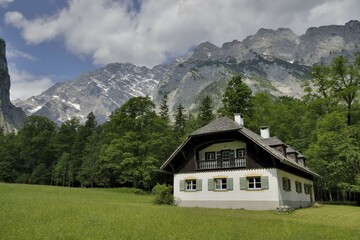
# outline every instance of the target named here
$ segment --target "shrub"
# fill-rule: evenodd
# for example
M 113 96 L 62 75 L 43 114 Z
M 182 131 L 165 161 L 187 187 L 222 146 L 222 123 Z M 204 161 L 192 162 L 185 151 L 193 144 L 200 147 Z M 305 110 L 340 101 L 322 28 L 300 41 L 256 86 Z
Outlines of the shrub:
M 157 204 L 167 204 L 172 205 L 174 201 L 174 198 L 172 192 L 172 188 L 170 185 L 162 184 L 156 184 L 156 185 L 152 190 L 152 192 L 155 196 L 154 203 Z

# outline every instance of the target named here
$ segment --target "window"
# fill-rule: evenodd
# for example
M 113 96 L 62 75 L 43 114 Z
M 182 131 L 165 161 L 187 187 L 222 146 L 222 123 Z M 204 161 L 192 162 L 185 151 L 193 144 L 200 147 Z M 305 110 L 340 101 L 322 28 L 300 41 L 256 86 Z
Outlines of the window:
M 184 180 L 180 180 L 180 191 L 190 191 L 188 192 L 195 191 L 201 191 L 202 189 L 202 179 L 186 179 Z
M 304 190 L 305 194 L 310 194 L 311 193 L 311 189 L 312 185 L 308 184 L 305 184 L 304 182 Z
M 237 149 L 237 157 L 239 158 L 247 156 L 246 155 L 246 149 Z
M 224 159 L 229 159 L 230 157 L 230 151 L 228 150 L 225 150 L 221 151 L 221 158 Z
M 227 183 L 226 178 L 222 178 L 224 179 L 217 179 L 213 180 L 215 181 L 215 190 L 226 190 L 227 188 Z
M 196 190 L 196 180 L 194 179 L 190 180 L 185 180 L 186 188 L 187 191 Z
M 296 188 L 296 192 L 298 193 L 302 193 L 302 186 L 301 182 L 295 181 Z
M 260 177 L 248 177 L 247 179 L 248 185 L 248 189 L 261 189 L 261 181 Z
M 269 188 L 269 181 L 267 176 L 252 176 L 248 177 L 241 177 L 240 180 L 240 190 L 268 190 Z
M 229 190 L 233 190 L 233 179 L 231 178 L 215 178 L 213 179 L 208 179 L 208 190 L 211 191 L 218 191 Z
M 283 188 L 285 191 L 291 191 L 291 184 L 290 179 L 286 178 L 282 178 Z
M 215 152 L 206 152 L 205 155 L 205 160 L 215 160 Z

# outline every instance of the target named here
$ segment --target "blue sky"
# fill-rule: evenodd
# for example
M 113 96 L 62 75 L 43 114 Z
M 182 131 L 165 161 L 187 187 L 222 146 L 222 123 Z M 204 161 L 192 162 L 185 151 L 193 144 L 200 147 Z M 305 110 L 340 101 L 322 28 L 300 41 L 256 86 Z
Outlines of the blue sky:
M 219 46 L 235 39 L 242 40 L 247 36 L 255 33 L 260 28 L 272 28 L 289 27 L 298 35 L 304 34 L 307 28 L 333 24 L 343 25 L 350 20 L 360 20 L 360 1 L 356 0 L 242 0 L 103 0 L 0 0 L 0 37 L 6 41 L 8 64 L 12 83 L 11 92 L 11 99 L 24 99 L 41 93 L 57 82 L 72 80 L 84 72 L 93 70 L 112 62 L 130 62 L 136 65 L 150 67 L 164 62 L 171 58 L 184 54 L 192 47 L 204 41 L 209 41 Z

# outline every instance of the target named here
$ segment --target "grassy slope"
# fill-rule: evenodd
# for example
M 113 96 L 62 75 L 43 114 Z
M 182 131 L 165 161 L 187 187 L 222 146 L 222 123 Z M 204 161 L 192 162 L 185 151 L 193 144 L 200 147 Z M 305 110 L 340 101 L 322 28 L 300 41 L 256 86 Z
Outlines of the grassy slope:
M 101 189 L 74 189 L 57 187 L 3 184 L 0 183 L 0 239 L 241 239 L 357 239 L 360 235 L 360 208 L 347 206 L 326 206 L 319 208 L 311 208 L 298 210 L 290 214 L 278 214 L 273 211 L 257 211 L 185 208 L 181 208 L 170 206 L 158 206 L 151 203 L 152 197 Z

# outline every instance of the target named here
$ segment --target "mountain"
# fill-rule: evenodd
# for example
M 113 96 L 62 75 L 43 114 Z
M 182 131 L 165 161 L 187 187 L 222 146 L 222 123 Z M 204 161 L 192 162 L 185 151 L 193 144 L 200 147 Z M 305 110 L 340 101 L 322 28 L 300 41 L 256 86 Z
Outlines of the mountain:
M 7 133 L 19 130 L 22 126 L 25 118 L 25 113 L 19 107 L 15 107 L 10 101 L 10 91 L 9 93 L 11 83 L 10 82 L 10 77 L 8 71 L 6 56 L 6 47 L 4 39 L 0 39 L 0 127 Z
M 23 108 L 27 114 L 34 114 L 48 117 L 55 122 L 60 123 L 75 117 L 81 120 L 85 120 L 88 113 L 93 112 L 97 118 L 97 122 L 105 122 L 107 118 L 112 112 L 123 104 L 130 98 L 136 96 L 150 96 L 154 90 L 159 80 L 167 70 L 166 67 L 158 66 L 151 69 L 144 67 L 138 67 L 131 64 L 112 63 L 95 71 L 83 74 L 71 81 L 56 84 L 40 95 L 32 97 L 25 101 L 17 101 L 17 104 Z
M 221 48 L 207 41 L 197 46 L 184 57 L 180 57 L 169 63 L 156 66 L 152 68 L 138 67 L 128 63 L 124 64 L 116 63 L 110 64 L 93 72 L 83 74 L 78 78 L 65 83 L 57 84 L 42 94 L 16 103 L 29 114 L 37 114 L 46 116 L 57 122 L 61 122 L 73 117 L 77 117 L 83 120 L 90 111 L 94 112 L 99 122 L 104 122 L 113 111 L 133 96 L 151 96 L 157 106 L 166 93 L 169 100 L 169 109 L 173 111 L 180 103 L 189 111 L 195 109 L 197 103 L 203 96 L 208 95 L 212 96 L 216 105 L 220 107 L 222 94 L 227 85 L 227 81 L 234 75 L 241 75 L 246 84 L 254 91 L 267 91 L 275 96 L 287 95 L 300 98 L 303 94 L 302 86 L 304 82 L 310 79 L 308 73 L 313 64 L 324 63 L 330 63 L 334 57 L 341 55 L 351 58 L 354 52 L 359 51 L 360 41 L 360 21 L 351 21 L 343 25 L 334 25 L 309 28 L 304 35 L 298 36 L 288 28 L 280 28 L 276 30 L 266 29 L 261 29 L 253 35 L 247 37 L 242 41 L 236 40 L 222 44 Z

